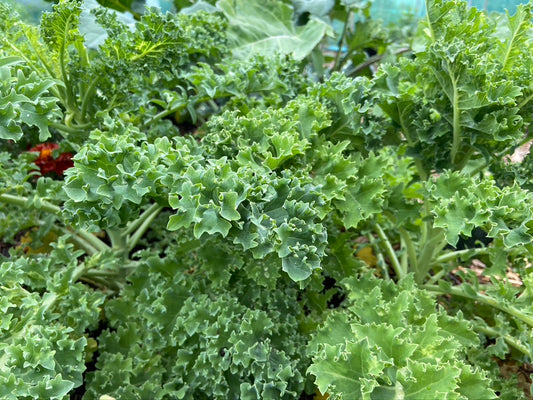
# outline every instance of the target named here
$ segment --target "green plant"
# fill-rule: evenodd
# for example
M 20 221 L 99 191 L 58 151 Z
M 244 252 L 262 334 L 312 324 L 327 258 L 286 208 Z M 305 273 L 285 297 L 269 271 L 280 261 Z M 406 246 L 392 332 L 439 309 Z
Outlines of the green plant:
M 0 394 L 9 399 L 113 396 L 118 399 L 299 399 L 318 390 L 332 398 L 394 399 L 511 398 L 524 394 L 501 378 L 497 363 L 530 363 L 533 320 L 529 269 L 533 237 L 529 161 L 513 165 L 504 161 L 518 147 L 530 141 L 531 89 L 531 5 L 521 6 L 515 16 L 487 15 L 456 1 L 427 1 L 428 15 L 411 41 L 410 57 L 390 56 L 374 73 L 365 68 L 395 51 L 390 30 L 364 41 L 372 27 L 367 3 L 341 2 L 331 12 L 332 19 L 359 13 L 361 18 L 334 37 L 340 48 L 326 68 L 328 35 L 336 35 L 326 20 L 312 17 L 302 26 L 295 25 L 291 7 L 279 1 L 228 2 L 175 14 L 147 10 L 132 28 L 120 21 L 116 13 L 103 8 L 89 10 L 82 1 L 60 1 L 37 28 L 23 23 L 7 6 L 0 6 L 0 86 L 0 228 L 0 289 L 2 294 Z M 46 157 L 72 157 L 73 167 L 47 177 L 42 155 L 27 150 L 38 144 L 50 150 Z M 89 48 L 77 25 L 90 11 L 104 40 Z M 362 53 L 369 47 L 379 47 L 379 60 Z M 464 244 L 477 231 L 486 243 Z M 257 22 L 252 30 L 242 24 L 248 17 Z

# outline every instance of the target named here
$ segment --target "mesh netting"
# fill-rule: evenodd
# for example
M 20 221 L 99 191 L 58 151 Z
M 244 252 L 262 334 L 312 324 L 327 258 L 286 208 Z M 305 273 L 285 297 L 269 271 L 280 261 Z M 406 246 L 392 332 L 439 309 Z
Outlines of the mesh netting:
M 382 19 L 387 22 L 394 22 L 408 16 L 423 16 L 425 12 L 425 0 L 374 0 L 373 2 L 372 9 L 373 17 Z M 526 3 L 529 1 L 511 0 L 467 0 L 468 4 L 474 7 L 492 12 L 493 11 L 500 11 L 509 10 L 510 14 L 514 14 L 518 5 L 522 3 Z

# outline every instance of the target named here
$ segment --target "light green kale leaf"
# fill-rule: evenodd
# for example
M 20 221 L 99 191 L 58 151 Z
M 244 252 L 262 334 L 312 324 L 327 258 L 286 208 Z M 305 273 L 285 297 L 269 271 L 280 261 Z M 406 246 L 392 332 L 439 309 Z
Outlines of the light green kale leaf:
M 89 373 L 87 399 L 96 399 L 105 394 L 121 399 L 137 398 L 146 399 L 162 399 L 168 397 L 196 400 L 239 398 L 246 399 L 297 399 L 303 389 L 306 360 L 300 357 L 306 338 L 298 331 L 298 321 L 302 309 L 294 306 L 298 291 L 291 285 L 281 285 L 282 290 L 274 291 L 256 285 L 242 274 L 234 274 L 231 286 L 212 287 L 203 274 L 201 266 L 192 273 L 181 257 L 160 258 L 152 255 L 144 258 L 130 279 L 131 284 L 126 287 L 119 297 L 107 303 L 106 312 L 111 327 L 99 336 L 100 354 L 95 372 Z
M 207 160 L 190 165 L 179 173 L 169 173 L 163 182 L 171 190 L 168 204 L 178 212 L 170 217 L 168 229 L 173 230 L 193 226 L 195 236 L 199 238 L 204 234 L 219 234 L 252 253 L 254 258 L 260 259 L 274 252 L 282 259 L 282 268 L 293 279 L 299 281 L 308 278 L 314 269 L 318 269 L 325 248 L 326 232 L 321 223 L 323 200 L 319 187 L 305 171 L 303 162 L 318 131 L 329 123 L 327 111 L 320 104 L 300 96 L 281 109 L 272 108 L 252 110 L 244 116 L 237 112 L 227 112 L 209 122 L 201 144 L 207 154 Z
M 173 168 L 183 168 L 183 163 L 188 164 L 187 158 L 189 151 L 185 140 L 177 150 L 167 138 L 160 138 L 151 143 L 144 141 L 145 136 L 136 128 L 117 122 L 104 131 L 98 130 L 93 131 L 88 141 L 74 157 L 74 167 L 66 172 L 64 191 L 68 197 L 64 207 L 64 215 L 75 224 L 88 229 L 124 227 L 128 222 L 137 218 L 144 204 L 164 196 L 159 189 L 161 179 L 165 176 L 168 169 L 164 162 L 173 163 Z
M 331 123 L 328 109 L 318 102 L 305 96 L 299 96 L 283 105 L 272 106 L 264 109 L 260 108 L 252 109 L 246 113 L 239 111 L 227 112 L 213 118 L 207 123 L 207 132 L 203 140 L 207 151 L 216 157 L 232 157 L 241 166 L 248 166 L 265 172 L 288 169 L 294 165 L 301 165 L 305 169 L 302 160 L 314 143 L 318 133 Z
M 78 30 L 79 17 L 81 13 L 81 6 L 79 1 L 73 0 L 64 0 L 55 5 L 53 12 L 45 12 L 42 17 L 40 25 L 41 33 L 44 40 L 51 49 L 61 58 L 65 57 L 63 53 L 68 52 L 68 47 L 78 41 L 83 42 L 83 38 L 80 34 Z
M 2 317 L 0 324 L 0 397 L 6 399 L 67 399 L 72 389 L 82 385 L 85 368 L 86 332 L 96 327 L 100 318 L 100 307 L 106 296 L 76 282 L 83 268 L 78 265 L 78 259 L 83 252 L 75 251 L 72 245 L 66 243 L 66 238 L 62 238 L 54 245 L 50 254 L 39 255 L 34 258 L 26 257 L 0 262 L 0 280 L 2 284 L 0 291 L 0 310 Z
M 420 34 L 415 59 L 402 59 L 398 66 L 385 66 L 377 75 L 374 87 L 384 95 L 380 106 L 401 132 L 410 148 L 410 155 L 420 160 L 426 170 L 447 168 L 460 169 L 472 158 L 489 158 L 518 142 L 523 136 L 524 118 L 529 118 L 524 97 L 530 90 L 525 80 L 509 78 L 504 63 L 509 63 L 502 54 L 502 45 L 493 18 L 462 2 L 446 2 L 438 0 L 428 2 L 427 20 Z M 516 63 L 515 68 L 521 69 L 528 58 L 522 58 L 521 67 Z M 504 48 L 513 54 L 513 43 Z M 530 38 L 530 29 L 526 34 Z M 517 31 L 511 26 L 511 31 Z
M 377 98 L 373 90 L 371 81 L 365 78 L 360 77 L 353 79 L 336 72 L 322 83 L 311 86 L 308 90 L 309 96 L 326 107 L 330 114 L 331 124 L 323 129 L 323 133 L 329 141 L 336 143 L 346 141 L 350 142 L 349 149 L 366 154 L 371 150 L 379 150 L 387 139 L 387 131 L 381 117 L 377 116 L 374 110 Z
M 324 216 L 331 212 L 338 214 L 345 228 L 356 228 L 363 222 L 387 209 L 389 197 L 398 204 L 405 197 L 407 202 L 408 193 L 396 193 L 403 191 L 405 183 L 400 180 L 409 176 L 408 170 L 402 172 L 407 174 L 395 182 L 390 176 L 390 172 L 394 170 L 401 172 L 397 168 L 399 158 L 386 148 L 377 153 L 370 152 L 367 156 L 363 156 L 359 153 L 347 152 L 349 141 L 340 142 L 334 145 L 330 142 L 326 141 L 319 145 L 313 146 L 314 167 L 313 172 L 315 184 L 319 184 L 325 199 L 326 206 L 322 208 Z M 392 212 L 400 218 L 406 218 L 410 215 L 409 206 L 406 201 L 399 209 Z
M 106 103 L 113 102 L 124 112 L 139 113 L 143 114 L 146 110 L 139 110 L 139 104 L 143 105 L 142 109 L 151 107 L 152 99 L 156 105 L 162 101 L 169 102 L 163 92 L 175 91 L 178 97 L 189 89 L 187 81 L 184 77 L 192 67 L 201 62 L 209 64 L 220 62 L 227 54 L 225 37 L 226 23 L 219 15 L 203 13 L 187 15 L 168 13 L 164 15 L 153 9 L 144 14 L 133 30 L 116 20 L 114 14 L 99 10 L 95 10 L 98 22 L 107 30 L 108 37 L 93 57 L 90 70 L 91 75 L 97 79 L 95 87 L 100 89 L 99 97 L 104 101 L 100 106 L 102 110 L 107 108 Z
M 44 141 L 51 136 L 49 129 L 50 124 L 61 117 L 62 113 L 57 103 L 59 99 L 50 95 L 49 90 L 59 83 L 51 78 L 41 78 L 34 72 L 28 73 L 22 68 L 15 67 L 15 65 L 22 63 L 23 59 L 16 57 L 8 57 L 0 60 L 0 139 L 19 140 L 23 135 L 23 127 L 37 127 L 39 132 L 39 140 Z
M 207 99 L 216 99 L 218 103 L 224 105 L 223 110 L 242 110 L 245 114 L 253 107 L 279 106 L 294 98 L 299 94 L 303 92 L 305 87 L 310 84 L 307 78 L 301 74 L 299 63 L 291 58 L 284 56 L 270 56 L 256 55 L 245 60 L 227 58 L 213 65 L 202 62 L 192 67 L 190 72 L 184 75 L 189 90 L 195 94 L 188 100 L 198 102 Z
M 50 59 L 50 55 L 47 47 L 40 39 L 39 27 L 23 22 L 20 16 L 9 3 L 0 3 L 0 12 L 3 17 L 0 21 L 0 42 L 2 46 L 2 55 L 7 57 L 14 56 L 22 58 L 28 66 L 42 77 L 50 76 L 49 63 Z M 58 78 L 55 74 L 53 77 Z
M 245 167 L 233 172 L 228 160 L 223 158 L 216 160 L 209 160 L 206 165 L 197 164 L 190 167 L 170 185 L 172 189 L 169 199 L 170 206 L 178 211 L 169 218 L 168 230 L 173 230 L 193 226 L 195 237 L 200 238 L 204 233 L 220 235 L 229 239 L 234 243 L 251 252 L 254 258 L 262 258 L 275 251 L 282 260 L 283 269 L 294 280 L 299 281 L 308 278 L 314 270 L 319 268 L 320 260 L 325 248 L 326 232 L 320 222 L 314 203 L 320 204 L 318 189 L 305 177 L 293 176 L 284 173 L 279 176 L 273 172 Z
M 533 239 L 531 230 L 532 224 L 531 193 L 516 186 L 508 186 L 501 189 L 489 178 L 480 179 L 466 176 L 457 172 L 451 172 L 447 171 L 428 184 L 428 192 L 433 204 L 433 213 L 435 217 L 434 225 L 445 230 L 446 241 L 455 246 L 461 234 L 469 238 L 474 227 L 481 227 L 486 231 L 489 237 L 501 238 L 505 246 L 509 248 L 519 245 L 528 245 Z
M 460 313 L 455 317 L 450 316 L 442 310 L 435 311 L 434 299 L 416 287 L 411 276 L 395 284 L 391 281 L 384 281 L 368 277 L 348 278 L 342 282 L 348 293 L 347 305 L 331 313 L 309 343 L 308 351 L 314 361 L 307 371 L 315 376 L 317 385 L 321 393 L 328 393 L 332 399 L 395 399 L 399 397 L 407 399 L 458 399 L 467 400 L 470 393 L 476 390 L 478 398 L 496 398 L 484 373 L 470 366 L 465 359 L 464 350 L 478 345 L 478 337 L 472 330 L 469 322 L 463 319 Z
M 15 238 L 25 232 L 31 236 L 33 246 L 37 242 L 39 237 L 47 234 L 58 215 L 50 212 L 50 208 L 54 208 L 56 203 L 62 200 L 62 182 L 43 177 L 37 178 L 39 174 L 38 168 L 33 162 L 39 153 L 23 152 L 16 157 L 7 152 L 0 152 L 0 218 L 2 222 L 0 226 L 0 238 L 5 243 L 16 243 Z M 38 226 L 42 228 L 38 230 L 33 229 Z M 43 209 L 48 208 L 48 213 Z

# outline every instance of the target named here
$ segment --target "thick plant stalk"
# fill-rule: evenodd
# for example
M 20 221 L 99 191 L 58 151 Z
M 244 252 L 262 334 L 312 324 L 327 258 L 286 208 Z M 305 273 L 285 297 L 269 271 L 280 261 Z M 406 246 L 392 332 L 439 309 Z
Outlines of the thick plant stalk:
M 73 230 L 68 232 L 77 236 L 75 240 L 79 243 L 82 239 L 85 243 L 84 247 L 88 246 L 87 249 L 95 249 L 99 251 L 106 251 L 110 249 L 110 247 L 91 233 L 81 230 Z M 23 207 L 28 204 L 28 197 L 5 194 L 0 194 L 0 202 L 2 202 Z M 43 200 L 39 209 L 52 214 L 60 215 L 61 210 L 60 207 Z
M 479 292 L 476 292 L 475 295 L 470 294 L 465 291 L 459 286 L 452 286 L 448 288 L 443 288 L 436 285 L 422 285 L 421 287 L 436 295 L 444 295 L 448 294 L 454 296 L 470 299 L 497 309 L 506 313 L 514 317 L 528 325 L 529 327 L 533 328 L 533 317 L 525 314 L 513 306 L 502 304 L 495 299 Z
M 406 275 L 406 271 L 403 271 L 401 265 L 395 252 L 389 240 L 384 231 L 380 225 L 376 223 L 375 225 L 377 232 L 379 238 L 383 241 L 385 248 L 387 254 L 389 255 L 392 267 L 396 274 L 399 280 Z

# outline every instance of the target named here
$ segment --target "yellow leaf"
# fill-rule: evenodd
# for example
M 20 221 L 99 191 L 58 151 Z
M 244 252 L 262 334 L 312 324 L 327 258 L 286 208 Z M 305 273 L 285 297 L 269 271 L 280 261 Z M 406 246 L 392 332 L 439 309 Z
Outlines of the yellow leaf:
M 368 246 L 361 249 L 357 252 L 357 257 L 364 261 L 367 265 L 372 266 L 376 266 L 377 264 L 377 258 L 373 253 L 372 246 Z
M 315 393 L 314 400 L 325 400 L 329 398 L 329 394 L 327 393 L 323 394 L 322 395 L 318 389 L 317 389 Z
M 53 232 L 48 232 L 42 239 L 43 245 L 39 247 L 32 246 L 33 240 L 31 236 L 31 231 L 27 231 L 20 239 L 20 243 L 19 247 L 23 249 L 26 254 L 34 254 L 49 253 L 53 248 L 49 245 L 57 239 L 57 235 Z

